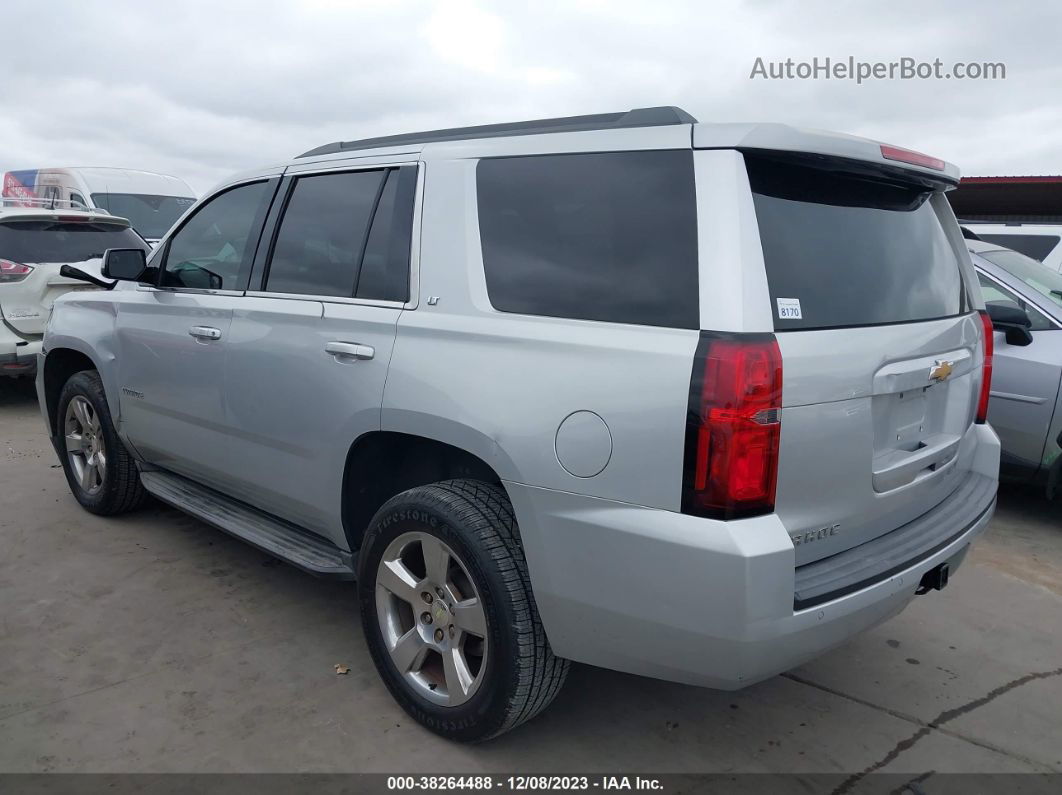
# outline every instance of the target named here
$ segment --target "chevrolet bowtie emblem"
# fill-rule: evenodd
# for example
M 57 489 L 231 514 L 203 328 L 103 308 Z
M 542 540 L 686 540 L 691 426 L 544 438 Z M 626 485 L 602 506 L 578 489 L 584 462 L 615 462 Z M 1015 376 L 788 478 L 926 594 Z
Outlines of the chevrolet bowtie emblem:
M 947 379 L 953 373 L 953 362 L 942 360 L 937 360 L 929 373 L 929 378 L 934 381 L 941 382 Z

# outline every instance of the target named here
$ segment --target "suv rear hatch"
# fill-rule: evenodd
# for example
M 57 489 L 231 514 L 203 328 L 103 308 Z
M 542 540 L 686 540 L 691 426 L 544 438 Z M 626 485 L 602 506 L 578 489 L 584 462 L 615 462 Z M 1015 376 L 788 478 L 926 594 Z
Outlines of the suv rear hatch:
M 82 281 L 65 278 L 58 273 L 63 264 L 75 264 L 98 276 L 100 259 L 106 249 L 138 247 L 148 251 L 146 243 L 124 223 L 113 221 L 102 221 L 87 215 L 53 216 L 39 217 L 20 214 L 0 219 L 0 260 L 4 263 L 0 281 L 0 315 L 6 325 L 21 336 L 32 339 L 43 335 L 52 304 L 59 295 L 75 289 L 97 289 Z M 97 259 L 95 267 L 88 263 Z
M 964 281 L 960 235 L 942 190 L 920 176 L 852 160 L 789 152 L 745 151 L 745 159 L 755 207 L 783 373 L 781 428 L 775 509 L 794 542 L 798 567 L 867 543 L 918 518 L 948 498 L 968 478 L 972 448 L 963 441 L 975 419 L 982 377 L 981 320 L 971 304 Z

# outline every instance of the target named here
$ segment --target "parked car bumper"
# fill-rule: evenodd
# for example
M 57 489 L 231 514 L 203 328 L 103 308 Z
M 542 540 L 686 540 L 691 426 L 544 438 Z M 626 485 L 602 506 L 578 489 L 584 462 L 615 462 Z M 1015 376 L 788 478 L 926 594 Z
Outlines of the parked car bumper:
M 15 376 L 32 375 L 36 372 L 37 360 L 37 355 L 41 352 L 42 340 L 27 340 L 13 333 L 6 325 L 0 324 L 0 376 Z
M 925 573 L 948 561 L 953 572 L 962 561 L 971 542 L 984 531 L 994 511 L 999 457 L 999 439 L 988 425 L 973 428 L 976 445 L 970 477 L 979 478 L 976 501 L 958 526 L 943 531 L 944 543 L 906 565 L 893 568 L 874 581 L 802 610 L 795 607 L 797 583 L 794 546 L 776 514 L 726 523 L 691 516 L 506 482 L 518 518 L 536 600 L 550 644 L 558 655 L 584 663 L 662 679 L 735 690 L 798 665 L 901 612 L 915 594 Z

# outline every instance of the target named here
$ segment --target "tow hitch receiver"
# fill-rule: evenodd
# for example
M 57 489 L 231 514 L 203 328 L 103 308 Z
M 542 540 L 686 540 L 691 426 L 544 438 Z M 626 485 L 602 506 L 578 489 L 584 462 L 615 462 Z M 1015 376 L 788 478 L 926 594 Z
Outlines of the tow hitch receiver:
M 944 562 L 926 572 L 921 579 L 916 595 L 922 595 L 927 593 L 931 590 L 941 590 L 947 586 L 949 578 L 949 562 Z

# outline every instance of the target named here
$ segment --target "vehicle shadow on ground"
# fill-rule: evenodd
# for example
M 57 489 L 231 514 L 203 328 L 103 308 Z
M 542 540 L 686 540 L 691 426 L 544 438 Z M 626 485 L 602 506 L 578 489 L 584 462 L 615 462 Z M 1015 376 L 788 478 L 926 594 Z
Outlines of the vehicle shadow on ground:
M 36 393 L 33 380 L 28 378 L 12 378 L 0 377 L 0 410 L 10 407 L 30 405 L 37 401 Z
M 1062 522 L 1062 500 L 1057 498 L 1052 500 L 1047 499 L 1043 488 L 1011 483 L 1001 483 L 999 487 L 997 510 L 1005 510 L 1016 519 L 1031 522 L 1043 522 L 1058 525 Z

